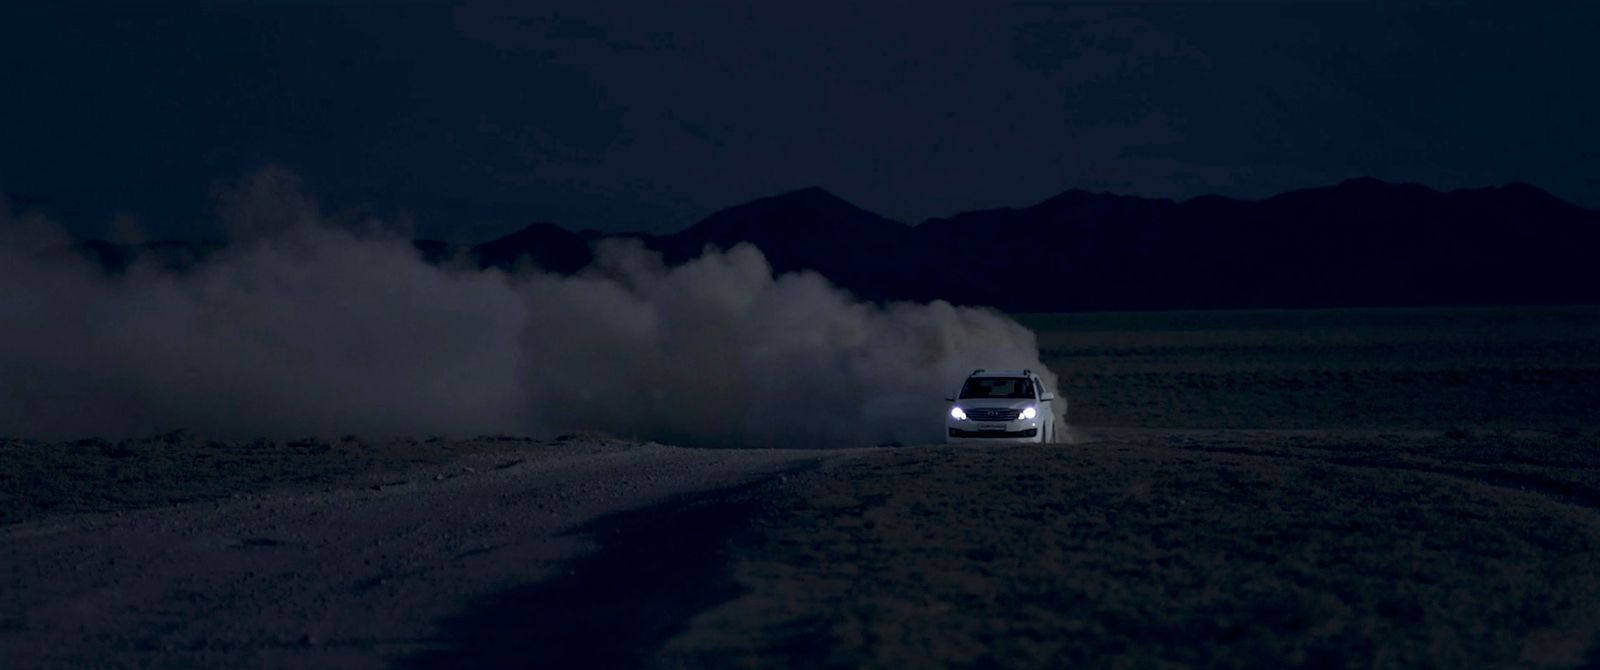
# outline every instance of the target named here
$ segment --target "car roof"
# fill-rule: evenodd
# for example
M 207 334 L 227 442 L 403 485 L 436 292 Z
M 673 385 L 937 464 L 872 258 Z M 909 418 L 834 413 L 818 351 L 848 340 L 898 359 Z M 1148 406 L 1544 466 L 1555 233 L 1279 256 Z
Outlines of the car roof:
M 1030 376 L 1031 372 L 1027 370 L 1015 369 L 1013 370 L 980 370 L 973 373 L 970 377 L 984 378 L 989 377 L 1013 377 L 1011 378 Z

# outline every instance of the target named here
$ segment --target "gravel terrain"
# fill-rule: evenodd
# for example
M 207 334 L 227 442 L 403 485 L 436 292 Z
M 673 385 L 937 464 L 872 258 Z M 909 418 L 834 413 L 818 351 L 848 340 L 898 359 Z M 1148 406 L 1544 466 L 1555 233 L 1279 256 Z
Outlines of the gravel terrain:
M 595 548 L 592 534 L 575 531 L 609 514 L 742 485 L 857 455 L 858 451 L 705 450 L 582 440 L 474 454 L 400 473 L 377 473 L 319 490 L 266 493 L 131 511 L 57 515 L 0 527 L 0 655 L 9 667 L 386 667 L 410 657 L 427 666 L 428 651 L 441 646 L 439 625 L 483 595 L 550 578 L 559 567 Z
M 881 451 L 800 474 L 770 491 L 751 531 L 737 540 L 729 563 L 736 596 L 704 611 L 650 656 L 649 666 L 669 668 L 1178 668 L 1415 668 L 1600 668 L 1600 434 L 1469 435 L 1394 431 L 1087 430 L 1077 444 L 1033 446 L 934 446 Z
M 178 433 L 122 442 L 41 443 L 0 439 L 0 666 L 15 667 L 765 668 L 1600 667 L 1600 307 L 1052 315 L 1027 318 L 1072 404 L 1068 444 L 794 450 L 689 449 L 581 435 L 545 442 L 505 437 L 226 443 Z

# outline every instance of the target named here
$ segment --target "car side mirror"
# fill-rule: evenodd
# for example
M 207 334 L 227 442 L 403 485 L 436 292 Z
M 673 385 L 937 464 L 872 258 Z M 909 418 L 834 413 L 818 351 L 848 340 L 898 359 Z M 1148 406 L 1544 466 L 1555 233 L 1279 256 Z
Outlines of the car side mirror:
M 945 396 L 944 400 L 948 402 L 954 402 L 955 398 L 952 396 Z
M 1047 402 L 1051 401 L 1055 399 L 1055 394 L 1050 392 L 1046 392 L 1040 395 L 1040 400 L 1043 402 Z

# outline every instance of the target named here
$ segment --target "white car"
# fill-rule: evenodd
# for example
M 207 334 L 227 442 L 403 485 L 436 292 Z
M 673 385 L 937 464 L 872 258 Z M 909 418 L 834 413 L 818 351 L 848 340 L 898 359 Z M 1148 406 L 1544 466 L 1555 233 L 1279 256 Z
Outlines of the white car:
M 1053 391 L 1045 388 L 1038 376 L 1029 370 L 979 370 L 972 372 L 954 396 L 945 398 L 952 403 L 945 417 L 947 443 L 1055 443 L 1057 436 L 1057 416 L 1053 403 L 1058 402 Z

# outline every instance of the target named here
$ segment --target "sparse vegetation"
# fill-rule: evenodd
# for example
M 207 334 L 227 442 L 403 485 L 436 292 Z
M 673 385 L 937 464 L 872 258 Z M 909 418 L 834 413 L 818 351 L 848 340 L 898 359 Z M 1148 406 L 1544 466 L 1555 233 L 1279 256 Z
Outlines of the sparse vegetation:
M 758 539 L 738 548 L 736 572 L 746 595 L 708 613 L 666 649 L 662 665 L 685 667 L 763 667 L 800 657 L 808 667 L 1420 667 L 1576 666 L 1591 658 L 1600 625 L 1600 526 L 1594 450 L 1574 459 L 1565 441 L 1527 440 L 1514 445 L 1417 440 L 1369 441 L 1332 434 L 1315 438 L 1195 434 L 1163 444 L 1116 442 L 1043 448 L 941 448 L 889 453 L 802 477 L 760 522 Z
M 1071 423 L 1096 426 L 1196 428 L 1376 428 L 1571 431 L 1600 427 L 1600 307 L 1485 308 L 1058 314 L 1023 315 L 1018 317 L 1037 332 L 1044 361 L 1061 376 L 1063 392 L 1071 402 Z
M 154 506 L 209 501 L 278 490 L 341 486 L 364 486 L 373 481 L 390 479 L 407 470 L 444 464 L 457 459 L 535 447 L 538 443 L 522 438 L 433 439 L 368 442 L 346 439 L 331 442 L 315 438 L 275 441 L 235 442 L 208 440 L 183 431 L 119 442 L 95 439 L 56 443 L 0 439 L 0 523 L 16 523 L 56 513 L 125 511 Z

